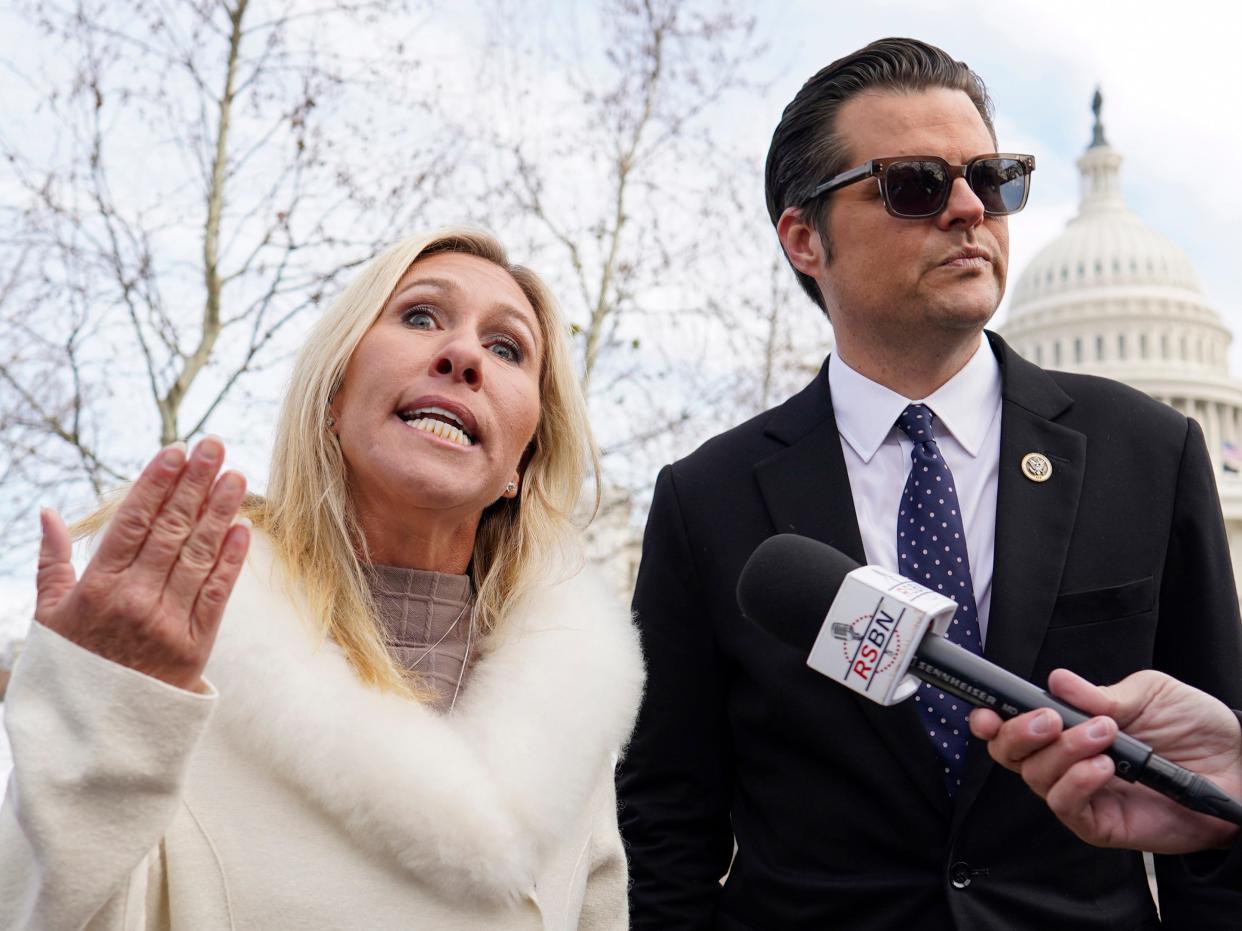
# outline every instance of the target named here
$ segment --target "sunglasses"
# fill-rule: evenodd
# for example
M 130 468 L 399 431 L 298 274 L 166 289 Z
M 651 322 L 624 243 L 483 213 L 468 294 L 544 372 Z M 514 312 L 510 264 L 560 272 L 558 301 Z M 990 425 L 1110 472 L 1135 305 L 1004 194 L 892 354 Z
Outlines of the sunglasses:
M 954 179 L 962 177 L 981 202 L 988 216 L 1002 216 L 1018 212 L 1025 206 L 1029 192 L 1029 178 L 1035 167 L 1033 155 L 998 153 L 978 156 L 961 165 L 952 165 L 937 156 L 909 156 L 874 159 L 841 173 L 817 186 L 805 202 L 870 177 L 877 177 L 883 202 L 888 213 L 894 217 L 916 219 L 935 216 L 946 207 Z

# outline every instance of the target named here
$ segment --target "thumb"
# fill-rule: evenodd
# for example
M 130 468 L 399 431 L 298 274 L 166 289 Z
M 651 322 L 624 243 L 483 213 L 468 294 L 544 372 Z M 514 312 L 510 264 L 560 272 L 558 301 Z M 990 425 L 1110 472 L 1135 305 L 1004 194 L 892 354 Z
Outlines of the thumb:
M 1200 725 L 1205 724 L 1210 714 L 1204 709 L 1203 700 L 1209 698 L 1204 694 L 1162 672 L 1148 669 L 1135 672 L 1119 682 L 1105 689 L 1113 703 L 1113 709 L 1109 713 L 1124 729 L 1148 711 L 1162 712 L 1156 718 L 1166 721 L 1169 715 L 1188 715 L 1196 719 Z M 1219 710 L 1225 712 L 1226 724 L 1231 725 L 1237 720 L 1223 705 Z
M 1152 670 L 1141 670 L 1112 685 L 1098 686 L 1065 669 L 1057 669 L 1049 676 L 1049 688 L 1055 694 L 1089 715 L 1103 715 L 1113 718 L 1123 729 L 1135 720 L 1152 699 L 1172 681 L 1166 674 Z
M 76 584 L 76 573 L 71 563 L 72 543 L 68 529 L 59 514 L 51 508 L 43 508 L 40 513 L 42 535 L 40 546 L 36 581 L 37 593 L 35 616 L 41 621 L 60 603 Z
M 1097 686 L 1084 678 L 1066 669 L 1056 669 L 1050 675 L 1048 681 L 1049 689 L 1053 694 L 1089 715 L 1106 715 L 1115 718 L 1119 704 L 1124 703 L 1124 695 L 1118 694 L 1118 686 L 1107 687 Z

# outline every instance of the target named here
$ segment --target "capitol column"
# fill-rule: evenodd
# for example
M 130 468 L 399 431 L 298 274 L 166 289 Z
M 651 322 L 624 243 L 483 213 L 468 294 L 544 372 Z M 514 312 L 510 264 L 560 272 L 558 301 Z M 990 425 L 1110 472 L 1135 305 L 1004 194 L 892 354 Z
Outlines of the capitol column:
M 1196 421 L 1203 433 L 1205 446 L 1207 446 L 1210 455 L 1210 440 L 1208 436 L 1208 430 L 1203 409 L 1203 402 L 1193 397 L 1186 398 L 1186 407 L 1185 414 Z
M 1219 475 L 1221 471 L 1222 445 L 1222 435 L 1220 411 L 1218 402 L 1213 400 L 1206 402 L 1207 425 L 1205 430 L 1209 454 L 1215 475 Z
M 1220 443 L 1222 464 L 1224 459 L 1224 446 L 1226 442 L 1236 449 L 1238 440 L 1237 406 L 1228 402 L 1222 402 L 1220 406 L 1222 435 Z
M 1196 402 L 1196 407 L 1198 411 L 1198 418 L 1204 434 L 1204 439 L 1212 466 L 1214 474 L 1218 474 L 1219 462 L 1219 445 L 1216 439 L 1216 431 L 1214 427 L 1214 405 L 1211 401 L 1201 400 Z

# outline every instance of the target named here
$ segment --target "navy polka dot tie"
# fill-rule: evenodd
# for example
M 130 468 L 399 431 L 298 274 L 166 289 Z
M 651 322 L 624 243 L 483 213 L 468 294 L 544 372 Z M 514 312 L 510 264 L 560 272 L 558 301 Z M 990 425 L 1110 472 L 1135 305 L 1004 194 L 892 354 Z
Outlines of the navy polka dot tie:
M 901 574 L 958 602 L 958 608 L 947 633 L 948 640 L 981 655 L 982 647 L 964 530 L 952 473 L 943 459 L 935 439 L 936 417 L 926 405 L 910 404 L 896 422 L 913 443 L 912 466 L 902 495 L 897 523 L 898 566 Z M 916 696 L 915 702 L 932 744 L 943 761 L 946 786 L 952 798 L 960 788 L 969 736 L 967 718 L 971 705 L 924 682 Z

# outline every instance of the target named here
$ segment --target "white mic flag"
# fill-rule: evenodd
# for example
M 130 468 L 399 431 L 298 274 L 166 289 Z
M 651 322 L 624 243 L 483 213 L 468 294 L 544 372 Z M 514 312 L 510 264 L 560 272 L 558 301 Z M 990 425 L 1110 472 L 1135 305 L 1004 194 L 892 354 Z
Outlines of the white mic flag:
M 958 607 L 955 601 L 904 577 L 873 566 L 863 566 L 849 572 L 844 578 L 806 662 L 809 667 L 884 706 L 894 705 L 914 694 L 921 681 L 907 672 L 917 649 L 929 627 L 937 634 L 945 634 Z

